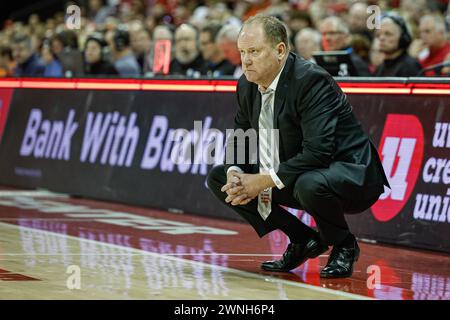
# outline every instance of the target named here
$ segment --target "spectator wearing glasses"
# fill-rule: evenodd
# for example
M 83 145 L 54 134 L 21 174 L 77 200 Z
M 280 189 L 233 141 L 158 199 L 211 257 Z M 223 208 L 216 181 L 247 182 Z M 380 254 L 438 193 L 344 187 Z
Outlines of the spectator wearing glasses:
M 198 77 L 203 73 L 204 69 L 205 63 L 200 53 L 198 42 L 199 42 L 198 37 L 199 37 L 197 29 L 193 26 L 188 24 L 182 24 L 175 30 L 175 58 L 170 65 L 170 74 L 183 75 L 190 77 Z
M 339 17 L 332 16 L 324 19 L 320 24 L 319 29 L 322 36 L 322 46 L 324 51 L 346 51 L 348 52 L 359 76 L 370 76 L 368 66 L 353 50 L 351 46 L 351 37 L 349 29 L 345 22 Z

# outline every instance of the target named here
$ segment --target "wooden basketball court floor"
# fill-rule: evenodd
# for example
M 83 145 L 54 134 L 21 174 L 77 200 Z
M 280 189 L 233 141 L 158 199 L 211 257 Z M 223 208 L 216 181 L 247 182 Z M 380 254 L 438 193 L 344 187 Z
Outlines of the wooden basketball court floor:
M 107 202 L 75 198 L 42 190 L 23 190 L 0 188 L 0 299 L 276 299 L 416 299 L 450 299 L 450 255 L 439 253 L 371 244 L 360 243 L 362 254 L 355 268 L 353 277 L 346 279 L 319 279 L 319 271 L 326 263 L 329 252 L 304 264 L 290 273 L 269 273 L 258 268 L 262 261 L 279 257 L 288 243 L 282 234 L 275 232 L 260 240 L 251 227 L 243 223 L 168 212 Z M 373 267 L 379 270 L 379 283 L 373 281 Z

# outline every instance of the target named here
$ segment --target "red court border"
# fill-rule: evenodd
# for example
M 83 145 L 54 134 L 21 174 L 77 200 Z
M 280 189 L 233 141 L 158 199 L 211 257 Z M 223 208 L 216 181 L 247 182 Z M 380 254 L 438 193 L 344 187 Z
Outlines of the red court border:
M 61 78 L 4 78 L 0 80 L 0 88 L 52 89 L 87 90 L 132 90 L 198 92 L 235 92 L 237 81 L 223 80 L 164 80 L 130 79 L 95 79 L 73 78 L 69 79 Z M 359 94 L 386 94 L 421 95 L 450 95 L 450 83 L 400 83 L 378 82 L 338 82 L 344 93 Z

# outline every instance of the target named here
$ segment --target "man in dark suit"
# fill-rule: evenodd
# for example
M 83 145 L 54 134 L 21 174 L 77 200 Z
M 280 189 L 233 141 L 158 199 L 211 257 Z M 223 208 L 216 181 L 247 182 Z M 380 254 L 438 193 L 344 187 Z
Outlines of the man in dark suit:
M 352 107 L 332 77 L 321 68 L 289 52 L 286 28 L 277 18 L 264 16 L 255 16 L 244 23 L 238 39 L 238 46 L 241 53 L 244 74 L 239 80 L 237 90 L 239 108 L 235 117 L 235 128 L 249 133 L 250 140 L 230 138 L 227 145 L 226 165 L 214 167 L 208 175 L 208 186 L 218 199 L 233 209 L 252 225 L 260 237 L 278 228 L 286 233 L 291 242 L 280 260 L 263 262 L 263 270 L 287 272 L 295 268 L 310 258 L 315 258 L 333 246 L 327 265 L 321 272 L 321 277 L 351 277 L 354 262 L 359 258 L 359 248 L 355 238 L 350 232 L 343 213 L 357 213 L 368 209 L 378 198 L 388 184 L 376 149 L 352 112 Z M 279 205 L 307 210 L 315 219 L 319 232 L 314 231 Z M 251 148 L 251 130 L 257 131 L 258 148 Z

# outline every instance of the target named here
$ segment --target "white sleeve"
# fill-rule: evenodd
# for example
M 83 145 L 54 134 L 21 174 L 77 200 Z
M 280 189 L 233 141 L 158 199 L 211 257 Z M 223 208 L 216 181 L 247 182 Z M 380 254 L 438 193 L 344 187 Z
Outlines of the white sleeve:
M 273 181 L 277 187 L 278 189 L 282 189 L 286 186 L 283 183 L 276 174 L 274 169 L 270 169 L 270 175 Z
M 227 171 L 227 176 L 229 172 L 232 171 L 236 171 L 240 173 L 244 173 L 244 172 L 240 167 L 236 166 L 233 166 L 229 167 Z

